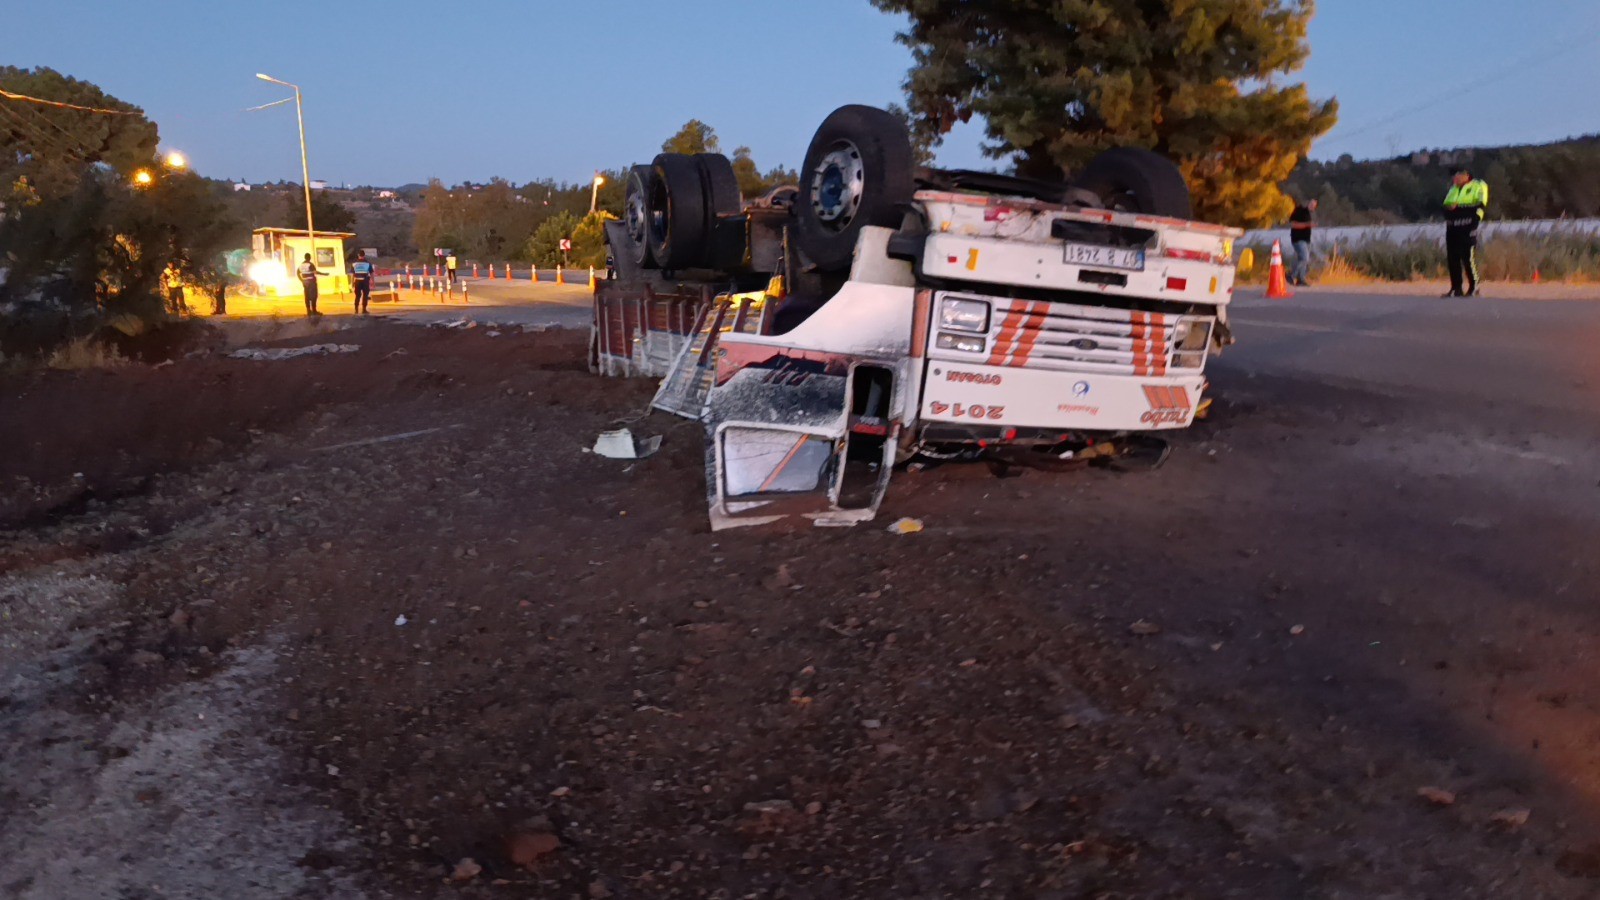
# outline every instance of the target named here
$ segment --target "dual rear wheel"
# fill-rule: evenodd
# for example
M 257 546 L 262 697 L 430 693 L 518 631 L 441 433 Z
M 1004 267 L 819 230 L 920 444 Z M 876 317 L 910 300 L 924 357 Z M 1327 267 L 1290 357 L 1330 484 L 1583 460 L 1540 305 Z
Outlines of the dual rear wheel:
M 801 253 L 818 271 L 847 272 L 862 228 L 869 226 L 899 228 L 916 189 L 916 167 L 909 134 L 902 120 L 882 109 L 852 104 L 833 111 L 819 127 L 807 150 L 792 207 L 794 236 Z M 741 213 L 743 202 L 730 160 L 720 154 L 662 154 L 648 166 L 633 166 L 627 176 L 624 222 L 633 245 L 630 249 L 636 262 L 671 270 L 714 266 L 718 220 Z M 1171 161 L 1149 150 L 1125 147 L 1109 149 L 1093 159 L 1070 185 L 1062 184 L 1062 195 L 1091 196 L 1102 208 L 1185 219 L 1192 215 L 1191 195 L 1180 171 Z

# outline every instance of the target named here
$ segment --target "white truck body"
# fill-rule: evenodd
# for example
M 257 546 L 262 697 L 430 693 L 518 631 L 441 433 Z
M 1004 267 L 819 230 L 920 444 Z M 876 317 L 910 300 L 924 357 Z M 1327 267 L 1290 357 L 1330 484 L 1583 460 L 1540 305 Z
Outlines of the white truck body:
M 678 367 L 694 366 L 696 352 L 710 371 L 701 416 L 708 430 L 707 475 L 713 527 L 723 528 L 801 514 L 824 524 L 850 524 L 874 516 L 895 461 L 935 447 L 1069 446 L 1132 433 L 1181 428 L 1191 424 L 1204 396 L 1206 356 L 1220 347 L 1233 286 L 1232 243 L 1242 232 L 1229 228 L 1129 213 L 1082 209 L 992 194 L 920 191 L 914 202 L 928 229 L 917 259 L 890 256 L 892 229 L 863 229 L 849 279 L 804 321 L 783 334 L 765 334 L 726 324 L 706 324 L 712 342 L 685 346 Z M 866 460 L 869 484 L 852 486 L 851 463 Z

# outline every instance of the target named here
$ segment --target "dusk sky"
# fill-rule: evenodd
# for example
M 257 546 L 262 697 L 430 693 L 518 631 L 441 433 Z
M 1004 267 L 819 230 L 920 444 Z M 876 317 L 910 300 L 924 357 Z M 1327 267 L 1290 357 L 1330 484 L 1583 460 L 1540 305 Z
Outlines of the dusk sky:
M 403 0 L 285 5 L 202 0 L 129 4 L 98 0 L 10 1 L 0 19 L 0 63 L 53 67 L 143 107 L 160 126 L 165 146 L 185 151 L 204 175 L 255 181 L 300 178 L 293 105 L 248 114 L 242 110 L 286 96 L 286 90 L 254 79 L 257 71 L 300 84 L 304 90 L 313 179 L 390 186 L 437 177 L 449 183 L 490 178 L 586 180 L 593 170 L 646 160 L 687 118 L 701 118 L 717 128 L 725 150 L 749 144 L 759 165 L 797 165 L 815 126 L 830 109 L 847 102 L 885 104 L 898 100 L 910 54 L 893 41 L 900 20 L 876 12 L 866 0 L 608 0 L 430 3 Z M 1548 141 L 1600 128 L 1600 3 L 1561 0 L 1323 0 L 1311 30 L 1312 59 L 1301 74 L 1315 96 L 1341 99 L 1341 124 L 1312 151 L 1315 157 L 1373 157 L 1416 148 Z M 938 161 L 952 167 L 993 167 L 978 153 L 981 131 L 975 124 L 952 133 Z

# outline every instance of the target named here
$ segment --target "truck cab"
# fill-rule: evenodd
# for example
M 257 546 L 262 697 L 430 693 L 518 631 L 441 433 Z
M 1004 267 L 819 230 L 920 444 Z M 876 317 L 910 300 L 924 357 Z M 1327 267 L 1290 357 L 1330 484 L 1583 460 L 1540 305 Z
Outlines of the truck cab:
M 873 518 L 896 465 L 920 455 L 936 459 L 995 457 L 1056 461 L 1115 454 L 1129 436 L 1187 427 L 1204 401 L 1206 360 L 1228 341 L 1225 310 L 1233 289 L 1232 246 L 1240 231 L 1127 205 L 1128 184 L 1148 186 L 1167 177 L 1168 211 L 1187 211 L 1187 190 L 1175 201 L 1169 172 L 1141 157 L 1117 179 L 1100 174 L 1100 190 L 1033 183 L 980 173 L 906 172 L 910 189 L 897 192 L 893 177 L 878 177 L 879 197 L 871 197 L 872 177 L 897 164 L 896 134 L 884 119 L 847 106 L 844 129 L 825 123 L 808 153 L 801 186 L 782 216 L 744 216 L 745 262 L 760 255 L 751 238 L 777 221 L 780 245 L 764 286 L 705 293 L 665 372 L 655 405 L 705 424 L 707 493 L 713 528 L 755 524 L 799 514 L 821 525 L 851 524 Z M 597 298 L 596 351 L 616 349 L 604 289 Z M 658 228 L 673 210 L 653 214 L 644 203 L 639 228 Z M 652 324 L 647 310 L 636 323 Z

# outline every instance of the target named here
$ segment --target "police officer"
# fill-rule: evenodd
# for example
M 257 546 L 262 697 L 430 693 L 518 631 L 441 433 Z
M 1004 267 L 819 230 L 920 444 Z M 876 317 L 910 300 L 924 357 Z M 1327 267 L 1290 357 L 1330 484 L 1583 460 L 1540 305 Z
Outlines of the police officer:
M 364 250 L 358 252 L 355 261 L 351 264 L 352 283 L 354 287 L 355 301 L 355 315 L 367 315 L 370 299 L 372 282 L 375 272 L 373 264 L 367 261 Z
M 1478 229 L 1485 217 L 1489 196 L 1489 188 L 1485 182 L 1475 178 L 1463 167 L 1454 173 L 1452 185 L 1444 202 L 1446 225 L 1446 246 L 1451 288 L 1445 297 L 1473 296 L 1478 293 L 1479 273 L 1476 250 Z
M 318 270 L 312 260 L 311 253 L 306 253 L 302 262 L 297 269 L 297 273 L 303 288 L 307 316 L 317 316 L 322 314 L 317 310 L 318 290 L 318 276 L 329 274 Z

